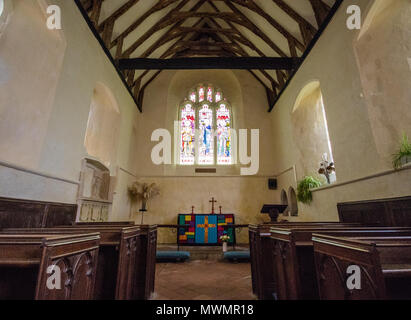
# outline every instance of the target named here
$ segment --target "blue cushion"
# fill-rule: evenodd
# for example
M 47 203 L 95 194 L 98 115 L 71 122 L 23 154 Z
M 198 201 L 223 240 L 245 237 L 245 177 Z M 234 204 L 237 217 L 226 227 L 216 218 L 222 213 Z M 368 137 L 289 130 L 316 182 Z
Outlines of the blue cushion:
M 224 253 L 224 259 L 231 260 L 250 260 L 250 251 L 231 251 Z
M 181 251 L 157 251 L 157 252 L 156 256 L 158 260 L 165 260 L 180 261 L 184 261 L 190 259 L 190 254 L 189 252 Z

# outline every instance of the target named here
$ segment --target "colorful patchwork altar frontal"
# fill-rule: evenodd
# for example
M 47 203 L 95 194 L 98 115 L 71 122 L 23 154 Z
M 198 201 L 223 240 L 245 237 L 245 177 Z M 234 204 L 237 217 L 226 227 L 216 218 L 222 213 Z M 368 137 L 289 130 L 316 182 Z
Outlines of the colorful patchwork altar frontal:
M 230 244 L 235 243 L 235 233 L 233 228 L 224 228 L 225 225 L 235 224 L 234 214 L 193 214 L 180 214 L 178 218 L 178 224 L 184 226 L 178 229 L 178 245 L 216 245 L 221 244 L 220 237 L 226 232 L 230 237 Z

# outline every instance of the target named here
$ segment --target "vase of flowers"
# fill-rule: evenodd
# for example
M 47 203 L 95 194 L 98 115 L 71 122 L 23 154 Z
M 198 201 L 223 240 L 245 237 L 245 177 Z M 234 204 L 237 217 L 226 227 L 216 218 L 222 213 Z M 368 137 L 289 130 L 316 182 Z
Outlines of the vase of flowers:
M 230 241 L 230 237 L 226 234 L 225 234 L 220 237 L 220 241 L 222 242 L 223 252 L 227 252 L 228 250 L 228 242 Z
M 320 174 L 324 175 L 326 178 L 328 184 L 331 184 L 331 176 L 335 171 L 335 169 L 334 162 L 332 162 L 328 161 L 328 155 L 325 153 L 322 158 L 322 162 L 320 164 L 320 168 L 318 172 Z
M 141 224 L 143 224 L 144 211 L 145 212 L 147 212 L 147 206 L 148 200 L 160 194 L 160 193 L 159 189 L 155 183 L 149 184 L 136 181 L 128 189 L 128 193 L 130 198 L 132 202 L 136 202 L 140 200 L 141 200 L 141 203 L 142 207 L 140 210 L 141 214 L 142 212 L 142 217 Z

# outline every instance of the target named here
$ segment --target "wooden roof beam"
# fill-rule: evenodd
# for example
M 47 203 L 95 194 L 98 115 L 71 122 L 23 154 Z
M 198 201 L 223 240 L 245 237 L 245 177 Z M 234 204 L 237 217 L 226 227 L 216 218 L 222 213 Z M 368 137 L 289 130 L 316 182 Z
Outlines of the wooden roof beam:
M 304 51 L 306 46 L 302 43 L 295 37 L 285 28 L 270 15 L 267 13 L 253 1 L 245 0 L 230 0 L 230 1 L 235 3 L 256 13 L 262 17 L 267 21 L 285 37 L 288 41 L 292 41 L 299 50 Z
M 118 44 L 118 42 L 128 36 L 132 32 L 140 26 L 148 17 L 157 12 L 165 8 L 179 0 L 159 0 L 154 6 L 147 11 L 139 18 L 134 22 L 125 30 L 113 40 L 108 48 L 111 49 Z M 182 0 L 177 6 L 177 7 L 170 11 L 165 17 L 167 17 L 173 12 L 178 11 L 184 7 L 190 0 Z
M 127 70 L 135 69 L 146 70 L 187 70 L 210 69 L 232 69 L 242 70 L 246 69 L 255 70 L 293 70 L 300 62 L 300 58 L 280 58 L 276 57 L 272 58 L 264 57 L 236 57 L 231 59 L 217 58 L 206 58 L 178 59 L 148 59 L 144 58 L 124 59 L 120 59 L 118 63 L 120 70 Z
M 184 20 L 177 20 L 179 19 L 173 20 L 173 16 L 180 13 L 178 11 L 190 0 L 183 0 L 176 8 L 171 11 L 161 19 L 158 23 L 153 26 L 144 34 L 138 39 L 128 48 L 123 52 L 123 57 L 127 57 L 131 55 L 137 48 L 147 40 L 156 32 L 172 24 L 179 25 L 183 24 Z M 205 2 L 205 0 L 199 0 L 190 10 L 188 13 L 193 15 Z M 182 6 L 180 5 L 185 4 Z
M 228 7 L 238 16 L 243 20 L 245 21 L 248 26 L 249 24 L 249 29 L 252 31 L 267 43 L 274 51 L 280 55 L 280 57 L 287 57 L 287 56 L 270 38 L 263 32 L 249 19 L 238 9 L 229 1 L 228 0 L 223 0 L 227 7 Z
M 114 21 L 118 19 L 123 15 L 132 7 L 137 4 L 140 0 L 130 0 L 123 5 L 107 18 L 96 28 L 100 33 L 103 32 L 104 28 L 105 28 L 106 24 L 112 23 Z

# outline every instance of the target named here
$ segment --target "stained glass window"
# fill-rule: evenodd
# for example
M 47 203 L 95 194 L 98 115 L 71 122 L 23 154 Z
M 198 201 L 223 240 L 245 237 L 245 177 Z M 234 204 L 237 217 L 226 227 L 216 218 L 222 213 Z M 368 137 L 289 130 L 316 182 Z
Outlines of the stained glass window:
M 195 139 L 195 112 L 191 104 L 186 104 L 181 112 L 181 143 L 180 160 L 180 164 L 185 165 L 193 165 L 195 162 L 195 147 L 194 143 Z
M 198 164 L 205 164 L 210 165 L 214 164 L 214 153 L 213 122 L 213 112 L 208 105 L 203 105 L 199 112 L 199 151 Z
M 232 157 L 231 134 L 231 122 L 230 113 L 225 104 L 221 104 L 216 112 L 217 126 L 217 164 L 222 165 L 227 165 L 232 163 Z
M 208 86 L 199 85 L 196 90 L 189 91 L 188 97 L 183 104 L 180 115 L 180 143 L 179 152 L 181 165 L 231 165 L 235 163 L 233 159 L 233 143 L 231 130 L 232 128 L 232 119 L 229 104 L 223 96 L 221 90 L 215 90 L 213 86 Z

